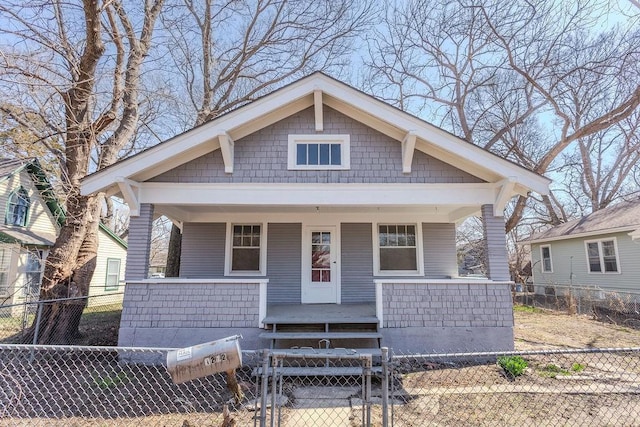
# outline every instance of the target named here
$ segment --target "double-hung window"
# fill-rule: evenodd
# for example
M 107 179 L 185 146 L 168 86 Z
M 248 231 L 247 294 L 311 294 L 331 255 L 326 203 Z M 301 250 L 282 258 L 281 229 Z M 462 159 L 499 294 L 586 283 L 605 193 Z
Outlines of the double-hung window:
M 228 274 L 238 274 L 261 275 L 265 274 L 265 253 L 264 228 L 262 224 L 231 224 L 228 239 L 229 243 L 228 248 L 226 269 Z
M 105 285 L 105 290 L 114 290 L 118 289 L 119 285 L 120 271 L 121 264 L 121 260 L 117 258 L 107 258 L 106 274 Z
M 32 250 L 27 252 L 26 268 L 25 273 L 25 284 L 23 290 L 23 296 L 28 296 L 35 297 L 39 295 L 41 279 L 42 277 L 42 268 L 43 252 L 40 250 Z
M 541 268 L 543 273 L 552 273 L 553 271 L 551 252 L 551 249 L 550 245 L 540 246 L 541 256 Z
M 380 274 L 416 274 L 420 273 L 421 269 L 419 253 L 419 239 L 417 231 L 417 226 L 414 224 L 378 224 L 378 269 Z
M 585 241 L 589 273 L 619 273 L 619 262 L 617 256 L 616 239 L 602 239 L 604 240 L 590 241 Z
M 11 256 L 11 249 L 5 248 L 0 248 L 0 296 L 6 296 L 9 292 L 9 271 Z
M 288 170 L 345 170 L 350 168 L 350 140 L 349 135 L 289 135 L 288 146 Z

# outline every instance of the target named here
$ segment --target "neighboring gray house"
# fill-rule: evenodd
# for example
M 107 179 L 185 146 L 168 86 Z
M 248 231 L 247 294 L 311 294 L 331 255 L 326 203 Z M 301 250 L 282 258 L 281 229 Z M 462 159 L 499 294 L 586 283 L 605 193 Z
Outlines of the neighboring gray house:
M 635 199 L 618 203 L 581 218 L 557 226 L 535 235 L 523 243 L 531 245 L 532 270 L 536 293 L 545 293 L 545 288 L 552 284 L 598 287 L 606 290 L 640 292 L 640 197 Z
M 315 73 L 255 101 L 83 179 L 82 193 L 102 192 L 123 197 L 131 211 L 125 299 L 119 335 L 119 345 L 150 346 L 185 346 L 241 332 L 244 348 L 259 348 L 271 344 L 286 347 L 308 341 L 317 347 L 321 338 L 329 338 L 331 347 L 385 345 L 405 350 L 511 349 L 513 345 L 513 319 L 503 213 L 504 206 L 512 196 L 533 191 L 546 194 L 550 181 L 321 73 Z M 457 277 L 455 224 L 479 212 L 484 217 L 490 279 L 476 280 Z M 164 214 L 182 229 L 182 258 L 180 278 L 147 279 L 151 222 Z

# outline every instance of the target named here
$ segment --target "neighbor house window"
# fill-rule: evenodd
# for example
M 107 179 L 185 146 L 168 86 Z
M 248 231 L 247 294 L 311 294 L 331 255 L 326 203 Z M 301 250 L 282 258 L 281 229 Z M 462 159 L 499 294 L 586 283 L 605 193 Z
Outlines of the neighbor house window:
M 263 225 L 259 224 L 232 224 L 230 227 L 231 231 L 230 236 L 231 245 L 227 257 L 227 273 L 246 274 L 263 274 L 265 253 L 264 252 L 265 245 L 263 233 Z
M 542 272 L 545 273 L 549 273 L 553 272 L 551 254 L 551 250 L 549 245 L 545 246 L 540 246 L 541 254 Z
M 25 276 L 26 281 L 23 290 L 23 296 L 28 296 L 35 297 L 39 295 L 40 285 L 42 274 L 42 266 L 43 252 L 40 250 L 27 251 L 27 258 Z
M 116 258 L 108 258 L 107 261 L 106 271 L 105 290 L 116 290 L 119 286 L 120 270 L 121 264 L 121 260 Z
M 26 190 L 22 186 L 20 189 L 11 193 L 8 199 L 6 216 L 5 221 L 6 225 L 26 226 L 30 204 L 30 199 Z
M 587 255 L 588 267 L 590 273 L 619 273 L 619 263 L 617 257 L 616 243 L 615 239 L 609 239 L 607 240 L 589 241 L 585 242 Z
M 379 272 L 384 273 L 384 272 L 403 273 L 418 273 L 420 269 L 419 264 L 418 243 L 417 228 L 415 224 L 379 224 L 378 229 Z
M 9 292 L 9 271 L 11 255 L 11 250 L 9 249 L 0 248 L 0 296 L 6 296 Z
M 293 170 L 342 170 L 350 168 L 350 140 L 349 135 L 289 135 L 288 158 L 288 169 Z

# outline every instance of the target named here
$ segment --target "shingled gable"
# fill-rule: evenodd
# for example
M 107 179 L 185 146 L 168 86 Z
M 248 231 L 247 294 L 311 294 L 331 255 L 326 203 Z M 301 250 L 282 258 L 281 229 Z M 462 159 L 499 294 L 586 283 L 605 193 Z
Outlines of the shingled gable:
M 234 164 L 234 141 L 242 138 L 309 107 L 314 107 L 316 132 L 323 131 L 323 104 L 392 138 L 400 143 L 398 149 L 402 151 L 403 172 L 410 172 L 415 149 L 458 168 L 487 182 L 496 184 L 496 191 L 500 193 L 496 205 L 503 207 L 511 196 L 532 191 L 547 195 L 550 180 L 484 150 L 418 118 L 402 111 L 320 72 L 316 72 L 269 94 L 251 103 L 223 115 L 87 177 L 82 181 L 82 194 L 88 194 L 103 191 L 110 195 L 122 194 L 125 200 L 132 201 L 132 209 L 135 216 L 135 199 L 139 184 L 183 164 L 215 150 L 221 150 L 226 172 L 232 175 Z

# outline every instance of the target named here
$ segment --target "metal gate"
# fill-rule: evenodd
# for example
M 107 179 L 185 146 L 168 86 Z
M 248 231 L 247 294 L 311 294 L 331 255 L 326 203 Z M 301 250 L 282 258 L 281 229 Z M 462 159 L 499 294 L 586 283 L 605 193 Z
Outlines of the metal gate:
M 388 425 L 388 349 L 382 349 L 382 356 L 359 352 L 355 349 L 327 349 L 300 348 L 284 350 L 264 350 L 262 366 L 257 373 L 260 377 L 260 414 L 255 419 L 254 426 L 273 427 L 283 425 L 283 408 L 287 408 L 289 420 L 285 425 L 329 426 L 342 425 L 344 421 L 350 424 L 359 419 L 362 426 L 372 426 L 372 376 L 379 385 L 379 403 L 381 407 L 381 422 L 383 426 Z M 373 367 L 374 357 L 382 358 L 383 364 Z M 290 397 L 296 400 L 289 403 Z

